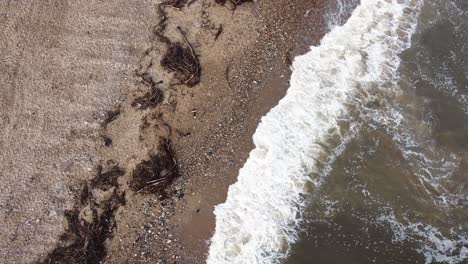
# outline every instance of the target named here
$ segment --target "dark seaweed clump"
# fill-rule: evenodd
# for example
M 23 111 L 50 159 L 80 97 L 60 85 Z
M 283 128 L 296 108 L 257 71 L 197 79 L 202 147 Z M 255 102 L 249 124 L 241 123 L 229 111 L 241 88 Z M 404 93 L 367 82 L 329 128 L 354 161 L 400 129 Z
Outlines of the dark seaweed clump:
M 80 195 L 80 198 L 75 209 L 66 211 L 65 216 L 68 222 L 68 229 L 59 239 L 60 245 L 56 248 L 40 263 L 49 264 L 99 264 L 107 256 L 106 240 L 112 237 L 114 228 L 116 228 L 115 217 L 115 213 L 118 208 L 125 204 L 125 193 L 118 190 L 118 185 L 117 178 L 125 174 L 124 170 L 117 166 L 113 166 L 106 172 L 102 172 L 102 167 L 98 167 L 98 172 L 95 178 L 90 182 L 90 186 L 85 185 Z M 89 188 L 94 189 L 108 190 L 112 187 L 115 187 L 112 191 L 110 198 L 97 204 L 93 198 Z M 87 222 L 80 218 L 80 210 L 89 204 L 92 214 L 92 222 Z
M 117 119 L 117 118 L 121 113 L 120 109 L 115 109 L 117 110 L 111 110 L 106 112 L 106 117 L 104 119 L 103 124 L 102 122 L 102 127 L 106 128 L 108 124 Z
M 69 228 L 67 232 L 60 237 L 60 241 L 71 244 L 67 246 L 55 248 L 42 263 L 71 264 L 71 263 L 76 264 L 80 263 L 89 264 L 97 264 L 101 262 L 107 254 L 107 249 L 105 244 L 106 240 L 112 236 L 113 230 L 116 226 L 114 217 L 115 211 L 118 207 L 124 203 L 124 197 L 115 194 L 110 202 L 111 206 L 107 207 L 101 215 L 92 223 L 87 223 L 79 220 L 79 210 L 71 210 L 66 212 L 65 216 L 68 221 Z
M 145 160 L 138 164 L 133 172 L 133 176 L 129 184 L 132 190 L 138 193 L 146 193 L 159 194 L 162 198 L 167 197 L 165 190 L 179 175 L 176 159 L 169 139 L 162 139 L 159 144 L 159 150 L 157 154 L 150 155 L 149 159 Z
M 96 175 L 91 181 L 91 186 L 94 190 L 94 188 L 98 188 L 103 190 L 107 190 L 111 187 L 118 187 L 118 179 L 119 177 L 124 175 L 125 171 L 121 168 L 118 166 L 113 166 L 106 171 L 107 172 L 103 172 L 103 170 L 102 166 L 98 166 L 97 171 L 98 171 Z
M 198 58 L 191 47 L 184 47 L 180 42 L 170 43 L 164 56 L 161 61 L 161 65 L 169 71 L 175 73 L 175 77 L 178 79 L 181 84 L 185 84 L 190 87 L 195 85 L 200 82 L 200 67 Z
M 151 89 L 142 96 L 138 97 L 133 101 L 131 105 L 138 108 L 139 109 L 144 110 L 149 108 L 153 108 L 160 104 L 162 102 L 163 98 L 163 93 L 161 90 L 154 86 L 152 86 Z
M 101 135 L 102 141 L 103 139 L 104 145 L 105 147 L 109 147 L 111 146 L 113 141 L 112 140 L 109 136 L 103 135 L 102 137 Z
M 182 84 L 184 84 L 190 87 L 194 86 L 200 82 L 201 68 L 198 57 L 183 31 L 180 27 L 177 27 L 178 30 L 185 42 L 186 46 L 185 48 L 180 42 L 173 42 L 164 34 L 167 26 L 168 15 L 164 8 L 167 6 L 171 6 L 178 9 L 183 8 L 186 4 L 189 5 L 196 0 L 191 0 L 188 4 L 186 0 L 169 0 L 158 5 L 158 12 L 160 19 L 158 24 L 155 28 L 154 33 L 161 42 L 166 44 L 167 48 L 166 52 L 160 62 L 162 67 L 169 71 L 175 73 L 175 78 Z

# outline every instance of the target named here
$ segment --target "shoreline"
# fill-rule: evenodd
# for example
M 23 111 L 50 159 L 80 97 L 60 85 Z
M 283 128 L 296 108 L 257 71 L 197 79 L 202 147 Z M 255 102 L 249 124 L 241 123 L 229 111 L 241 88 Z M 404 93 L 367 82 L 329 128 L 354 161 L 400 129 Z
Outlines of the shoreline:
M 290 63 L 293 58 L 306 52 L 311 45 L 317 45 L 327 31 L 326 22 L 323 18 L 327 4 L 319 1 L 315 2 L 302 1 L 285 7 L 280 1 L 259 2 L 248 4 L 239 7 L 252 10 L 259 18 L 262 24 L 259 31 L 260 36 L 250 50 L 245 50 L 238 56 L 252 58 L 238 63 L 231 67 L 240 73 L 235 77 L 242 76 L 239 81 L 238 92 L 230 99 L 239 102 L 231 111 L 225 111 L 225 119 L 234 120 L 200 133 L 202 137 L 198 139 L 184 141 L 182 146 L 191 146 L 195 144 L 200 147 L 192 148 L 180 147 L 187 158 L 180 159 L 183 163 L 187 160 L 191 161 L 200 149 L 207 149 L 207 159 L 198 163 L 195 161 L 190 164 L 182 164 L 184 172 L 188 175 L 186 189 L 187 194 L 181 202 L 177 204 L 175 215 L 170 219 L 173 224 L 174 236 L 181 246 L 178 254 L 182 263 L 201 263 L 205 261 L 209 245 L 209 241 L 214 230 L 214 217 L 213 212 L 214 206 L 225 201 L 228 187 L 236 181 L 238 172 L 246 160 L 253 147 L 252 136 L 262 116 L 266 114 L 284 96 L 289 85 L 290 69 Z M 289 14 L 281 20 L 275 20 L 285 14 Z M 245 89 L 249 95 L 244 97 Z M 203 147 L 200 142 L 207 142 Z M 259 72 L 253 74 L 258 68 Z M 217 137 L 212 135 L 224 135 Z
M 223 7 L 210 0 L 191 1 L 189 7 L 167 7 L 165 18 L 158 17 L 157 2 L 147 0 L 139 8 L 146 12 L 132 11 L 144 26 L 137 31 L 124 32 L 120 37 L 132 43 L 123 50 L 111 50 L 109 57 L 118 52 L 128 63 L 120 71 L 108 66 L 97 73 L 85 68 L 80 71 L 106 83 L 108 73 L 116 75 L 103 91 L 91 87 L 82 93 L 97 98 L 106 92 L 113 95 L 98 101 L 99 109 L 85 101 L 76 106 L 77 110 L 90 109 L 90 113 L 82 111 L 84 120 L 92 119 L 92 126 L 70 133 L 69 128 L 76 120 L 71 117 L 61 122 L 60 135 L 46 135 L 45 140 L 61 142 L 62 137 L 68 137 L 71 145 L 78 140 L 83 161 L 72 165 L 72 171 L 65 174 L 60 166 L 54 175 L 43 178 L 43 185 L 52 185 L 66 175 L 69 179 L 63 183 L 68 193 L 68 197 L 61 197 L 61 203 L 51 206 L 44 203 L 43 208 L 54 207 L 53 223 L 36 227 L 24 235 L 47 241 L 47 246 L 28 240 L 20 240 L 18 246 L 32 249 L 29 255 L 11 251 L 6 244 L 1 247 L 1 254 L 11 258 L 43 261 L 46 254 L 55 248 L 61 255 L 66 248 L 81 240 L 76 238 L 59 239 L 60 234 L 72 233 L 74 224 L 65 216 L 72 211 L 80 220 L 78 226 L 94 225 L 108 204 L 108 188 L 119 195 L 119 202 L 111 205 L 111 217 L 97 224 L 110 223 L 106 237 L 99 242 L 104 251 L 101 260 L 105 263 L 201 263 L 205 261 L 209 240 L 214 230 L 213 207 L 225 200 L 228 186 L 236 181 L 237 174 L 253 146 L 252 136 L 261 117 L 271 109 L 285 94 L 288 87 L 291 59 L 303 53 L 312 45 L 317 45 L 327 30 L 323 15 L 331 5 L 325 1 L 302 1 L 286 4 L 279 0 L 247 2 L 234 8 L 229 2 Z M 139 193 L 131 188 L 136 168 L 152 155 L 157 154 L 161 137 L 170 140 L 177 161 L 179 177 L 167 186 L 168 199 L 160 199 L 159 195 Z M 201 82 L 193 87 L 178 84 L 175 75 L 159 64 L 167 49 L 155 34 L 160 23 L 165 23 L 164 33 L 172 42 L 192 46 L 201 66 Z M 143 98 L 155 88 L 162 93 L 161 99 L 146 109 L 135 103 L 137 98 Z M 103 187 L 92 183 L 101 175 L 107 175 L 114 167 L 123 170 L 112 184 Z M 62 88 L 64 93 L 72 93 L 75 84 L 88 79 L 80 75 L 69 80 Z M 65 163 L 74 156 L 64 150 L 54 152 L 47 162 L 54 163 L 53 157 L 60 157 Z M 50 75 L 61 75 L 61 67 L 56 67 L 43 77 L 46 84 L 55 80 Z M 91 54 L 94 48 L 85 37 L 81 44 Z M 111 18 L 108 22 L 111 29 L 120 32 L 120 25 Z M 47 32 L 47 40 L 70 30 L 66 28 L 61 32 Z M 40 213 L 22 213 L 27 217 L 45 217 Z M 83 186 L 87 186 L 86 201 L 78 199 L 84 193 Z M 125 14 L 126 7 L 122 4 L 115 12 Z M 46 89 L 42 97 L 58 96 Z M 71 15 L 78 6 L 66 6 Z M 96 30 L 111 30 L 97 23 Z M 81 54 L 77 53 L 63 59 L 72 60 Z M 51 190 L 43 190 L 40 194 L 49 197 Z M 63 106 L 59 105 L 51 109 L 60 112 Z M 31 61 L 38 56 L 32 49 Z M 98 59 L 110 59 L 98 53 Z M 40 113 L 41 118 L 47 119 L 47 113 Z M 55 48 L 45 47 L 47 51 L 54 52 Z M 57 23 L 55 17 L 46 23 Z M 23 77 L 12 76 L 13 82 Z M 103 10 L 108 10 L 109 6 L 103 5 Z M 35 43 L 40 49 L 43 43 Z M 21 199 L 29 199 L 25 193 Z M 41 152 L 40 146 L 34 150 Z M 18 190 L 26 191 L 24 186 Z
M 307 262 L 326 255 L 338 262 L 349 256 L 329 253 L 346 251 L 357 256 L 376 245 L 370 238 L 374 232 L 379 243 L 384 243 L 379 232 L 369 231 L 364 223 L 361 230 L 350 220 L 352 232 L 366 234 L 361 245 L 352 237 L 356 250 L 341 250 L 339 244 L 347 245 L 345 229 L 328 230 L 305 219 L 313 239 L 302 238 L 295 244 L 295 230 L 287 229 L 298 217 L 285 206 L 296 206 L 303 188 L 288 188 L 301 185 L 301 180 L 284 186 L 285 179 L 307 179 L 310 164 L 297 162 L 297 153 L 326 141 L 335 121 L 341 120 L 339 108 L 352 101 L 340 96 L 361 89 L 360 81 L 378 79 L 372 67 L 399 65 L 397 50 L 388 47 L 405 47 L 409 39 L 398 32 L 414 19 L 410 4 L 390 3 L 363 2 L 347 25 L 326 37 L 320 47 L 299 58 L 290 89 L 291 63 L 296 56 L 306 53 L 310 45 L 317 46 L 332 23 L 344 23 L 356 0 L 286 2 L 282 0 L 157 0 L 100 2 L 52 1 L 46 2 L 11 2 L 0 6 L 1 27 L 6 36 L 0 43 L 0 79 L 5 86 L 4 96 L 0 99 L 1 151 L 0 160 L 0 220 L 0 255 L 9 263 L 205 263 L 215 227 L 214 207 L 225 201 L 228 189 L 240 177 L 241 181 L 233 187 L 228 203 L 216 210 L 220 218 L 209 262 L 226 262 L 230 258 L 248 262 L 276 255 L 266 253 L 284 249 L 284 242 L 294 245 L 287 262 Z M 394 153 L 398 162 L 402 156 L 387 146 L 386 136 L 404 134 L 407 124 L 401 129 L 373 138 L 369 154 L 381 153 L 387 163 Z M 394 176 L 389 183 L 379 183 L 379 177 L 370 177 L 366 196 L 373 192 L 395 198 Z M 366 170 L 381 166 L 372 158 L 360 158 L 371 166 L 348 166 L 333 160 L 339 181 L 348 167 L 363 168 L 362 179 L 366 181 Z M 262 117 L 282 100 L 289 88 L 292 92 L 265 120 L 256 134 L 259 148 L 253 153 L 252 137 Z M 348 202 L 361 191 L 340 191 L 331 179 L 331 193 Z M 426 249 L 425 258 L 440 258 L 440 253 L 453 254 L 453 249 L 440 249 L 438 243 L 436 249 Z M 388 254 L 377 249 L 363 258 L 388 260 Z M 449 242 L 463 249 L 463 238 L 450 231 Z M 317 150 L 298 157 L 307 159 L 322 156 Z M 430 243 L 438 225 L 423 235 Z M 396 258 L 407 256 L 395 245 Z M 336 213 L 338 225 L 347 209 Z M 399 222 L 394 214 L 388 214 L 389 223 Z M 353 149 L 341 158 L 356 156 Z M 312 109 L 318 115 L 301 116 Z M 362 70 L 362 65 L 373 65 L 368 72 Z M 402 222 L 399 229 L 412 230 Z M 392 24 L 390 32 L 379 30 Z M 417 121 L 425 108 L 413 116 Z M 334 128 L 342 134 L 341 122 Z M 313 216 L 321 219 L 321 213 L 311 212 Z M 400 208 L 396 200 L 390 208 Z M 389 61 L 380 61 L 390 53 Z M 232 256 L 240 248 L 240 256 Z M 416 206 L 416 212 L 425 208 Z

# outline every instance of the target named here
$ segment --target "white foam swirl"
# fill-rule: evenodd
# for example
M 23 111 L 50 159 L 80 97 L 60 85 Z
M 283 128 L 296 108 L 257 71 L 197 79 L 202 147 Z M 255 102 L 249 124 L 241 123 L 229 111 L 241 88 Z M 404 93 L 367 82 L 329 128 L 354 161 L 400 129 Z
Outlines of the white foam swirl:
M 287 256 L 290 245 L 296 240 L 298 227 L 304 205 L 303 195 L 308 192 L 307 186 L 320 184 L 326 162 L 343 141 L 344 135 L 349 134 L 349 125 L 342 125 L 346 120 L 348 105 L 356 101 L 356 94 L 396 80 L 399 63 L 398 53 L 409 46 L 415 23 L 415 16 L 418 2 L 410 0 L 362 0 L 361 5 L 357 7 L 348 21 L 342 27 L 336 27 L 325 36 L 318 47 L 312 47 L 308 53 L 295 59 L 291 79 L 291 85 L 285 97 L 263 118 L 254 135 L 255 148 L 239 174 L 237 182 L 230 187 L 226 202 L 215 207 L 216 227 L 209 251 L 208 263 L 277 263 Z
M 389 209 L 387 213 L 382 215 L 377 218 L 377 222 L 388 224 L 392 229 L 394 241 L 413 241 L 421 244 L 421 247 L 416 250 L 424 255 L 426 264 L 435 263 L 439 263 L 456 264 L 468 259 L 468 237 L 464 235 L 459 235 L 452 229 L 452 237 L 450 238 L 442 234 L 436 227 L 418 222 L 405 224 L 399 221 L 391 209 L 387 208 L 385 209 Z

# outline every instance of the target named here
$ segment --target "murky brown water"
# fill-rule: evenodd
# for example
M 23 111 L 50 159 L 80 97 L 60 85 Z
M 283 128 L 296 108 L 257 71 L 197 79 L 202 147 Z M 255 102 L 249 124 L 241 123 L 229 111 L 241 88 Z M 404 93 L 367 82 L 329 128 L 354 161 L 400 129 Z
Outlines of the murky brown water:
M 370 113 L 360 120 L 362 127 L 346 148 L 331 165 L 332 170 L 319 189 L 310 194 L 308 208 L 299 241 L 294 247 L 287 263 L 468 263 L 468 61 L 468 2 L 464 0 L 425 0 L 418 21 L 418 28 L 412 39 L 412 46 L 401 55 L 400 76 L 396 94 L 381 99 L 385 103 L 376 105 Z

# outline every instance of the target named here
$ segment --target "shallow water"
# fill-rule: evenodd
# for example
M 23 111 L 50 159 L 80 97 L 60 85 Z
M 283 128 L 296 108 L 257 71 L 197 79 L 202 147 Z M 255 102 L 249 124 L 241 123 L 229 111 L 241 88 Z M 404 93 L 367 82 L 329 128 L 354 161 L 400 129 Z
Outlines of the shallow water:
M 331 165 L 331 171 L 321 187 L 308 195 L 308 204 L 298 242 L 294 245 L 287 263 L 468 263 L 468 51 L 468 2 L 459 0 L 424 0 L 418 18 L 418 25 L 411 41 L 411 47 L 402 53 L 398 79 L 392 94 L 377 94 L 376 104 L 363 114 L 360 110 L 353 113 L 362 126 L 344 150 Z

